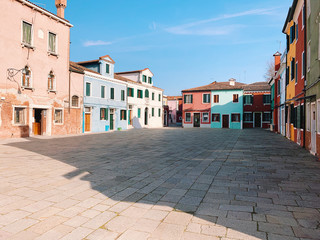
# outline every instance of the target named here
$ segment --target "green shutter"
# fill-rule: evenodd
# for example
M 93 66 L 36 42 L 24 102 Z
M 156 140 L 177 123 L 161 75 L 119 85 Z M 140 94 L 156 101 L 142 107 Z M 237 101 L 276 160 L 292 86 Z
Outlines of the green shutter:
M 108 108 L 106 108 L 106 120 L 108 120 Z
M 184 95 L 184 103 L 186 103 L 186 95 Z
M 142 109 L 138 108 L 138 118 L 142 117 L 141 116 L 141 110 Z
M 191 103 L 193 103 L 193 95 L 191 93 Z
M 152 116 L 154 116 L 154 108 L 152 108 Z
M 158 115 L 160 118 L 161 114 L 161 109 L 159 107 L 158 111 Z
M 91 93 L 90 88 L 91 87 L 90 83 L 86 83 L 86 96 L 90 96 L 90 91 Z
M 154 100 L 154 93 L 152 93 L 152 100 Z
M 121 100 L 124 101 L 125 99 L 125 91 L 123 90 L 121 90 Z
M 114 99 L 114 88 L 109 89 L 111 90 L 111 93 L 110 96 L 111 94 L 110 98 L 113 99 Z
M 130 96 L 130 88 L 127 88 L 127 96 Z
M 106 73 L 110 73 L 110 68 L 109 64 L 106 64 Z

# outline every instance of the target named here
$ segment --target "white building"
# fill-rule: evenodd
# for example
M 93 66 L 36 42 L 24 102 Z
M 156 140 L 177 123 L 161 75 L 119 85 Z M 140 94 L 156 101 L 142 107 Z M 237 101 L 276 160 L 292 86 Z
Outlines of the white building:
M 115 78 L 126 82 L 128 87 L 127 90 L 127 96 L 128 122 L 129 128 L 158 128 L 163 126 L 162 120 L 163 114 L 162 107 L 163 89 L 158 88 L 153 85 L 153 74 L 148 67 L 146 69 L 134 71 L 124 72 L 120 72 L 115 74 Z

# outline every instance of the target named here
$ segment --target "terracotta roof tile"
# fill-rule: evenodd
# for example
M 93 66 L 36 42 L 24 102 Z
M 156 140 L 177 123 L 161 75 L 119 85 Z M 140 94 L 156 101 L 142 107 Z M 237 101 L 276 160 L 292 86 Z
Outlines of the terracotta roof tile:
M 266 82 L 254 82 L 256 83 L 249 84 L 245 86 L 244 87 L 244 91 L 270 91 L 270 85 Z
M 220 90 L 239 89 L 243 89 L 243 88 L 246 84 L 238 82 L 235 82 L 235 85 L 233 86 L 228 82 L 213 82 L 213 83 L 206 85 L 194 88 L 183 90 L 182 91 L 182 92 L 197 91 L 203 91 Z
M 182 100 L 182 96 L 168 96 L 167 99 L 170 100 Z

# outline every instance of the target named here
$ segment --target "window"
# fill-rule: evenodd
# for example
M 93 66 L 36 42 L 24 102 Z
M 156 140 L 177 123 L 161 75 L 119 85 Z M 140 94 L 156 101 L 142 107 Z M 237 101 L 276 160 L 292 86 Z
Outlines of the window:
M 247 105 L 252 105 L 253 101 L 253 95 L 244 95 L 244 104 Z
M 155 93 L 153 91 L 152 95 L 152 99 L 153 101 L 155 97 Z
M 50 53 L 57 53 L 56 44 L 56 34 L 49 32 L 48 41 L 48 49 Z
M 62 109 L 55 109 L 54 114 L 54 123 L 58 124 L 62 124 L 63 122 L 63 113 Z
M 184 103 L 188 103 L 186 104 L 190 103 L 193 103 L 193 95 L 191 94 L 187 95 L 184 95 Z
M 54 84 L 55 86 L 55 76 L 53 72 L 54 71 L 50 71 L 49 75 L 48 76 L 48 89 L 49 91 L 53 91 L 55 89 Z
M 290 44 L 292 44 L 295 39 L 295 22 L 290 28 Z
M 305 75 L 305 52 L 303 52 L 302 55 L 302 60 L 301 69 L 302 79 Z
M 264 112 L 263 115 L 263 122 L 270 122 L 271 120 L 271 113 L 269 112 Z
M 220 122 L 220 114 L 214 113 L 212 115 L 212 122 Z
M 253 122 L 253 115 L 250 111 L 250 113 L 244 113 L 244 122 Z
M 149 98 L 149 92 L 147 88 L 145 91 L 145 98 Z
M 107 120 L 107 116 L 108 116 L 107 112 L 107 108 L 100 108 L 100 120 Z
M 210 94 L 203 94 L 203 103 L 210 103 Z
M 289 65 L 286 69 L 286 85 L 290 84 L 289 83 L 289 76 L 290 68 Z
M 114 99 L 114 88 L 110 88 L 110 99 Z
M 237 94 L 233 94 L 233 102 L 235 103 L 239 102 L 239 95 Z
M 72 97 L 72 107 L 79 107 L 79 97 L 75 95 L 73 96 Z
M 280 95 L 281 89 L 281 79 L 279 79 L 277 83 L 277 95 Z
M 129 97 L 134 97 L 134 89 L 133 88 L 129 88 L 127 89 L 128 93 L 127 93 Z
M 161 94 L 159 94 L 158 97 L 158 101 L 161 101 Z
M 22 72 L 22 81 L 21 86 L 24 87 L 31 87 L 31 71 L 29 67 L 27 66 L 25 66 L 24 70 Z
M 108 64 L 106 64 L 106 73 L 110 73 L 110 65 Z
M 120 120 L 126 120 L 127 119 L 126 116 L 126 110 L 120 110 Z
M 212 97 L 214 97 L 213 101 L 214 100 L 213 102 L 215 103 L 219 103 L 219 95 L 215 95 Z
M 26 108 L 18 107 L 14 107 L 14 124 L 23 125 L 26 123 Z
M 141 108 L 138 108 L 138 118 L 141 118 Z
M 191 113 L 185 113 L 185 117 L 186 121 L 185 119 L 186 122 L 191 122 Z
M 151 84 L 152 84 L 152 78 L 150 77 L 148 77 L 148 83 Z
M 86 96 L 91 96 L 91 83 L 87 82 L 86 83 Z
M 32 44 L 32 25 L 28 23 L 23 21 L 22 27 L 23 29 L 22 37 L 22 41 L 23 43 L 28 45 L 31 46 Z
M 158 112 L 158 117 L 161 117 L 161 109 L 159 107 Z
M 202 121 L 205 122 L 209 122 L 209 113 L 202 113 Z M 210 96 L 210 95 L 209 94 L 209 96 Z
M 137 92 L 137 97 L 142 99 L 143 97 L 143 91 L 138 89 Z
M 142 77 L 142 80 L 143 82 L 147 82 L 147 78 L 144 74 Z
M 240 122 L 240 114 L 238 113 L 235 113 L 231 114 L 231 122 Z
M 105 86 L 101 86 L 101 98 L 105 98 Z
M 125 90 L 121 90 L 121 101 L 125 101 Z
M 266 104 L 270 104 L 271 102 L 271 95 L 267 94 L 269 95 L 263 95 L 263 103 Z
M 154 108 L 152 108 L 152 117 L 154 117 Z

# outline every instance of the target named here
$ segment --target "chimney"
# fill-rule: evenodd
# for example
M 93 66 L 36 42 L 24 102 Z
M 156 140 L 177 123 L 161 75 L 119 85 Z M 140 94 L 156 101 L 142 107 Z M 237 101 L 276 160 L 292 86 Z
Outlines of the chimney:
M 232 78 L 229 79 L 229 83 L 231 86 L 235 86 L 236 79 Z
M 57 8 L 57 16 L 61 17 L 59 18 L 64 18 L 64 9 L 66 8 L 67 4 L 67 0 L 55 0 L 55 4 Z
M 274 56 L 275 69 L 275 73 L 276 72 L 279 70 L 281 61 L 281 56 L 282 54 L 277 51 L 273 56 Z

